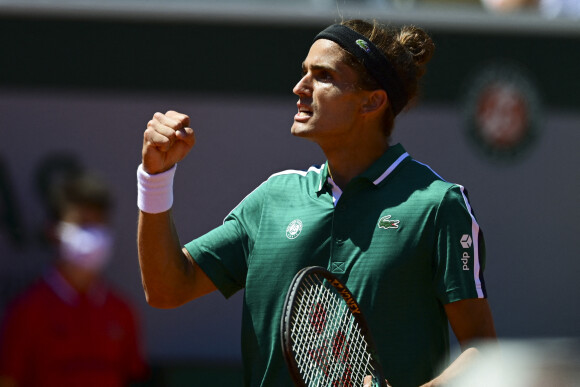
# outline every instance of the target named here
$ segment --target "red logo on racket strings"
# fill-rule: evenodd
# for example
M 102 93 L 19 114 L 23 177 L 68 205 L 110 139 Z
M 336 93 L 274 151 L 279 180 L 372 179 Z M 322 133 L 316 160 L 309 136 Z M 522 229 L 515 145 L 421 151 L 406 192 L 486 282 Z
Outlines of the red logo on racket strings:
M 349 363 L 350 357 L 350 343 L 342 331 L 338 331 L 332 340 L 331 351 L 329 355 L 329 350 L 328 341 L 325 340 L 325 344 L 308 351 L 309 357 L 313 360 L 317 367 L 323 374 L 325 378 L 329 378 L 331 374 L 336 375 L 337 367 L 342 370 L 342 374 L 340 378 L 332 381 L 331 386 L 349 387 L 354 386 L 352 379 L 352 370 Z
M 332 345 L 332 353 L 334 357 L 337 361 L 346 362 L 349 360 L 349 343 L 346 339 L 345 335 L 342 331 L 338 331 L 335 335 Z
M 347 305 L 352 313 L 355 314 L 359 314 L 361 313 L 358 305 L 356 301 L 352 295 L 350 293 L 337 279 L 333 280 L 332 284 L 344 300 Z
M 316 304 L 312 306 L 310 314 L 310 323 L 313 329 L 316 334 L 321 334 L 324 330 L 326 326 L 327 316 L 327 312 L 324 306 L 320 303 L 316 303 Z
M 329 376 L 330 370 L 330 358 L 327 354 L 328 352 L 327 347 L 324 345 L 317 348 L 310 349 L 308 353 L 310 357 L 323 374 L 325 378 Z
M 352 371 L 349 365 L 347 365 L 345 370 L 343 374 L 340 379 L 334 380 L 331 385 L 333 387 L 353 387 L 355 386 L 352 379 Z
M 335 380 L 331 383 L 333 387 L 350 387 L 354 386 L 352 378 L 352 370 L 349 363 L 350 353 L 350 343 L 347 341 L 346 336 L 342 331 L 338 331 L 335 335 L 333 340 L 332 349 L 332 353 L 334 358 L 336 362 L 344 364 L 344 370 L 340 379 Z

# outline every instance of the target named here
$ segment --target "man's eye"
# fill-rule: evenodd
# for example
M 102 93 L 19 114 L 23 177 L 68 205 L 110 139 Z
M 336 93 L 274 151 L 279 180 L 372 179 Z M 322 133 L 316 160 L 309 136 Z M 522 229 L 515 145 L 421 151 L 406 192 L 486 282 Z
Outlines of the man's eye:
M 332 80 L 332 76 L 329 72 L 325 71 L 321 71 L 318 75 L 318 77 L 320 80 L 327 81 Z

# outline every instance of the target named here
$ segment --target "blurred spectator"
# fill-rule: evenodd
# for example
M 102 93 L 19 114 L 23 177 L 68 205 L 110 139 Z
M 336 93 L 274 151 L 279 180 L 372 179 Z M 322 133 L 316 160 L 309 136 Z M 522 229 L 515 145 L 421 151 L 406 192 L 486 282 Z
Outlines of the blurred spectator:
M 580 18 L 580 0 L 482 0 L 483 4 L 489 9 L 493 11 L 505 12 L 520 11 L 527 9 L 537 10 L 543 15 L 550 18 L 559 17 Z
M 0 387 L 44 386 L 59 387 L 78 386 L 89 387 L 93 386 L 106 387 L 128 386 L 131 382 L 145 379 L 147 368 L 144 362 L 136 320 L 130 306 L 107 286 L 101 278 L 101 273 L 111 256 L 113 245 L 113 234 L 109 224 L 111 197 L 106 187 L 100 181 L 88 175 L 65 178 L 51 196 L 58 218 L 54 228 L 54 240 L 57 244 L 58 255 L 54 266 L 39 281 L 18 297 L 8 311 L 0 335 Z
M 505 339 L 498 345 L 483 344 L 479 347 L 480 351 L 478 361 L 470 365 L 464 373 L 445 387 L 543 387 L 547 386 L 566 387 L 578 387 L 580 374 L 580 353 L 577 339 L 550 339 L 544 338 L 523 340 Z
M 539 0 L 539 8 L 543 15 L 550 17 L 556 17 L 563 16 L 573 18 L 580 18 L 580 0 Z

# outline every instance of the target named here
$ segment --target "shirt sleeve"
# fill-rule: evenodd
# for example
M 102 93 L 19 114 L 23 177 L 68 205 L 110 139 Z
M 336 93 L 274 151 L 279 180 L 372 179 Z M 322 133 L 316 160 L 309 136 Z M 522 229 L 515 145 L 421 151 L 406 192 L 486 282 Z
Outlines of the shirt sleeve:
M 435 260 L 436 266 L 435 284 L 439 297 L 444 304 L 471 298 L 487 298 L 483 276 L 485 264 L 485 244 L 482 232 L 469 202 L 466 190 L 461 185 L 453 185 L 446 192 L 438 208 L 435 220 L 436 232 L 436 255 Z
M 29 357 L 34 351 L 34 334 L 35 330 L 31 323 L 35 321 L 30 309 L 26 307 L 25 303 L 20 301 L 16 303 L 9 309 L 1 327 L 0 338 L 0 376 L 18 382 L 22 380 L 25 372 L 30 361 Z
M 185 247 L 193 258 L 218 289 L 227 299 L 245 286 L 245 280 L 247 272 L 247 263 L 259 228 L 263 204 L 267 188 L 267 182 L 265 182 L 248 195 L 225 219 L 223 224 L 204 235 L 186 244 Z
M 132 306 L 122 300 L 123 312 L 123 322 L 125 326 L 125 345 L 123 346 L 126 352 L 123 358 L 125 362 L 125 371 L 127 375 L 127 380 L 133 382 L 146 380 L 150 371 L 145 359 L 143 343 L 141 336 L 140 321 Z

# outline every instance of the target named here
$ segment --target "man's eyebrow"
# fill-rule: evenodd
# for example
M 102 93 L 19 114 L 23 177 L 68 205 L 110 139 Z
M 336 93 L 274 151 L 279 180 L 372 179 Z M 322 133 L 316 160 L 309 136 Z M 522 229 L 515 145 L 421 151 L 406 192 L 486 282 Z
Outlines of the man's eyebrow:
M 322 64 L 314 64 L 309 66 L 309 68 L 313 70 L 322 70 L 335 72 L 337 70 L 336 69 L 330 66 Z M 302 70 L 305 71 L 308 67 L 306 64 L 306 62 L 302 62 Z

